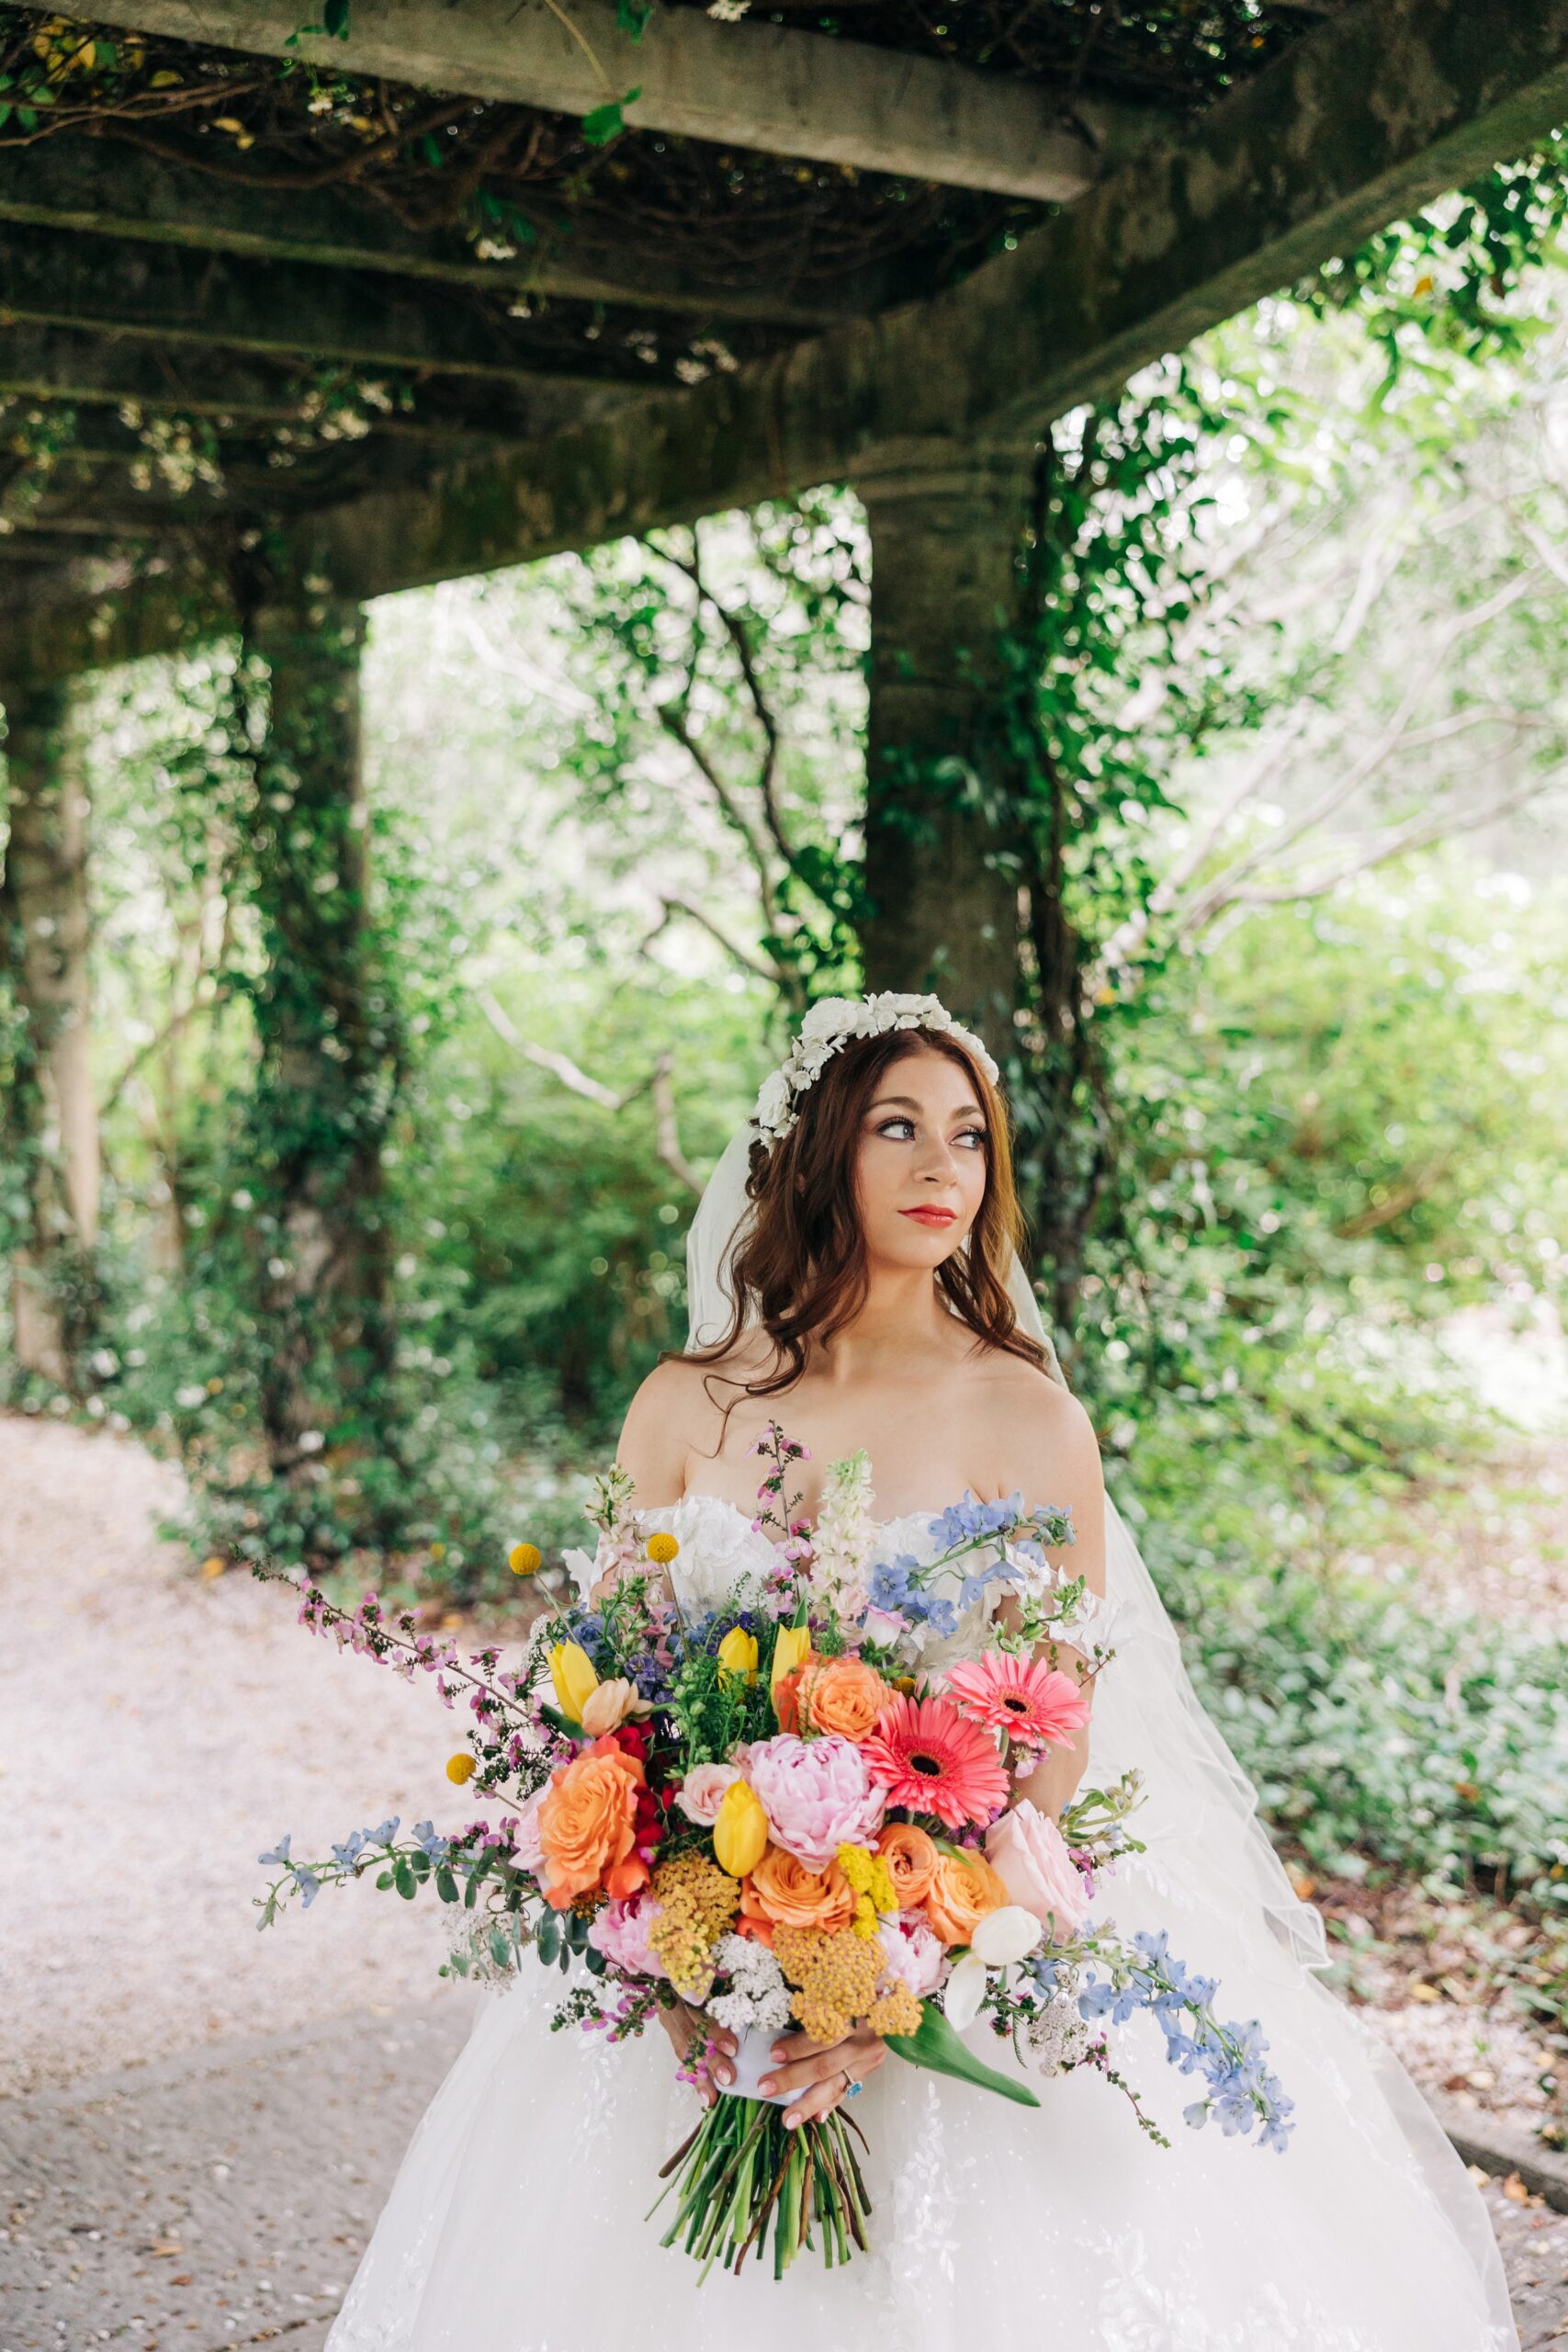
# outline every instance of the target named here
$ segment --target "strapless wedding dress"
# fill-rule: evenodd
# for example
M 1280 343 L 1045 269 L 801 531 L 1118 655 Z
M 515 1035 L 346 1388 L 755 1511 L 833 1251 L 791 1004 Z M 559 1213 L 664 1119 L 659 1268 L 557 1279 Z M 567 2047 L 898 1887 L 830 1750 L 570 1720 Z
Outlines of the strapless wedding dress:
M 1262 2020 L 1272 2064 L 1295 2104 L 1293 2135 L 1282 2154 L 1180 2120 L 1195 2086 L 1165 2060 L 1163 2036 L 1146 2016 L 1110 2030 L 1113 2057 L 1173 2145 L 1153 2145 L 1121 2097 L 1089 2068 L 1041 2083 L 1037 2112 L 889 2058 L 853 2109 L 869 2142 L 873 2249 L 832 2272 L 806 2252 L 780 2283 L 757 2265 L 739 2278 L 661 2248 L 649 2212 L 660 2165 L 692 2128 L 697 2109 L 660 2031 L 621 2046 L 548 2022 L 566 1984 L 558 1971 L 528 1966 L 513 1986 L 487 1995 L 470 2039 L 420 2125 L 326 2348 L 331 2352 L 949 2352 L 1001 2345 L 1076 2352 L 1518 2352 L 1501 2263 L 1478 2190 L 1394 2055 L 1311 1973 L 1322 1933 L 1298 1905 L 1271 1899 L 1237 1830 L 1239 1769 L 1205 1717 L 1203 1770 L 1174 1792 L 1159 1784 L 1161 1691 L 1196 1712 L 1176 1663 L 1122 1675 L 1123 1664 L 1171 1634 L 1111 1507 L 1109 1665 L 1097 1684 L 1087 1783 L 1106 1783 L 1141 1763 L 1150 1786 L 1131 1826 L 1149 1846 L 1102 1878 L 1094 1913 L 1124 1931 L 1165 1926 L 1172 1951 L 1219 1983 L 1218 2015 Z M 676 1534 L 682 1604 L 701 1611 L 768 1561 L 768 1543 L 731 1502 L 694 1496 L 639 1521 Z M 926 1513 L 882 1526 L 884 1550 L 931 1557 Z M 982 2023 L 968 2037 L 992 2063 L 1011 2064 Z M 972 1643 L 978 1613 L 951 1646 Z

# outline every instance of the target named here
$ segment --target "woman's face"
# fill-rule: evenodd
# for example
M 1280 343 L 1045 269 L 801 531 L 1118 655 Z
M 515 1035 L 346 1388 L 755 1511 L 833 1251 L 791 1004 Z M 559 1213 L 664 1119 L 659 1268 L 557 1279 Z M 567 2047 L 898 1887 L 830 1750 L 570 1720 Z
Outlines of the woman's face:
M 863 1119 L 856 1168 L 857 1203 L 870 1263 L 906 1268 L 936 1268 L 952 1256 L 967 1236 L 981 1207 L 987 1183 L 989 1140 L 986 1114 L 973 1081 L 962 1064 L 931 1048 L 916 1046 L 891 1064 L 878 1081 Z

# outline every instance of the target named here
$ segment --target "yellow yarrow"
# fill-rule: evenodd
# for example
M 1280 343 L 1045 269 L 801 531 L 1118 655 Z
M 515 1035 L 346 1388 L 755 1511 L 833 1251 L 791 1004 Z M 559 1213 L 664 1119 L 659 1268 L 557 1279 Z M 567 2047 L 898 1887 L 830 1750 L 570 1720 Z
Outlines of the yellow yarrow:
M 899 1983 L 874 2001 L 868 2014 L 867 2022 L 878 2036 L 915 2034 L 922 2020 L 922 2006 L 919 1998 L 906 1984 Z
M 837 1859 L 843 1874 L 857 1895 L 869 1902 L 874 1914 L 890 1915 L 900 1907 L 886 1858 L 863 1847 L 844 1842 L 837 1849 Z M 858 1930 L 868 1934 L 874 1929 L 874 1917 L 872 1928 Z
M 668 1532 L 656 1532 L 649 1538 L 646 1549 L 648 1557 L 659 1566 L 667 1566 L 677 1557 L 680 1548 L 677 1539 Z
M 521 1542 L 513 1547 L 508 1556 L 509 1566 L 513 1574 L 522 1577 L 536 1575 L 542 1566 L 543 1555 L 538 1547 L 530 1543 Z
M 869 1895 L 857 1896 L 855 1909 L 851 1924 L 852 1932 L 864 1940 L 875 1937 L 877 1930 L 877 1914 L 875 1906 Z
M 712 1984 L 712 1948 L 729 1927 L 739 1905 L 739 1884 L 702 1855 L 689 1852 L 660 1864 L 651 1874 L 651 1889 L 660 1911 L 649 1934 L 649 1945 L 661 1960 L 677 1991 L 685 1998 L 702 1999 Z
M 779 1927 L 774 1931 L 773 1951 L 785 1977 L 798 1986 L 791 2000 L 791 2012 L 814 2040 L 828 2043 L 843 2038 L 872 2007 L 885 1961 L 881 1950 L 852 1932 Z

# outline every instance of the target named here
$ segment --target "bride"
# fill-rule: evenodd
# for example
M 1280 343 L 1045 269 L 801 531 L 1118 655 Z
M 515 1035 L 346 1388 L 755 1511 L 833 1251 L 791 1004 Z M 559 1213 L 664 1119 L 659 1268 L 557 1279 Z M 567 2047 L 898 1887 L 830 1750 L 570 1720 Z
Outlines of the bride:
M 487 1999 L 468 2043 L 420 2124 L 327 2352 L 594 2352 L 627 2342 L 662 2352 L 942 2352 L 1000 2340 L 1116 2352 L 1518 2352 L 1501 2264 L 1480 2195 L 1399 2062 L 1325 1986 L 1322 1924 L 1296 1896 L 1254 1813 L 1255 1794 L 1188 1684 L 1169 1618 L 1103 1486 L 1089 1420 L 1065 1386 L 1017 1256 L 1007 1114 L 986 1049 L 928 996 L 822 1003 L 714 1173 L 689 1242 L 692 1342 L 643 1384 L 620 1443 L 645 1532 L 676 1535 L 676 1599 L 700 1610 L 769 1565 L 751 1447 L 771 1418 L 804 1444 L 808 1512 L 829 1464 L 863 1448 L 873 1467 L 880 1556 L 932 1556 L 931 1517 L 963 1495 L 1073 1509 L 1072 1574 L 1086 1573 L 1111 1659 L 1092 1679 L 1089 1723 L 1016 1792 L 1054 1815 L 1076 1791 L 1140 1768 L 1147 1791 L 1129 1826 L 1147 1847 L 1100 1879 L 1094 1914 L 1122 1929 L 1168 1928 L 1173 1952 L 1219 1983 L 1219 2014 L 1259 2022 L 1294 2112 L 1282 2151 L 1182 2121 L 1194 2093 L 1146 2015 L 1108 2025 L 1111 2058 L 1171 2144 L 1157 2146 L 1089 2066 L 1040 2082 L 1037 2110 L 907 2065 L 865 2030 L 830 2047 L 781 2035 L 769 2077 L 801 2119 L 852 2100 L 869 2143 L 873 2249 L 840 2271 L 802 2257 L 784 2277 L 698 2272 L 645 2218 L 658 2165 L 691 2128 L 694 2090 L 676 2074 L 694 2018 L 662 2011 L 672 2050 L 653 2035 L 620 2047 L 548 2027 L 559 1980 L 539 1968 Z M 999 1588 L 991 1583 L 931 1667 L 964 1654 Z M 715 2033 L 715 2072 L 728 2073 L 734 2038 Z

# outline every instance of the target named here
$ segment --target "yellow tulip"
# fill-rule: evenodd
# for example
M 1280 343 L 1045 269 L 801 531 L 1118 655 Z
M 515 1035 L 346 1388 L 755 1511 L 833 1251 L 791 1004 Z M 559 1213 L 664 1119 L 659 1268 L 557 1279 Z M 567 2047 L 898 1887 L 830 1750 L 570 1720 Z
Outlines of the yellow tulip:
M 759 1659 L 759 1648 L 756 1637 L 736 1625 L 722 1638 L 716 1654 L 719 1664 L 732 1675 L 742 1676 L 749 1686 L 756 1682 Z
M 747 1782 L 738 1780 L 724 1793 L 714 1826 L 715 1855 L 722 1869 L 732 1877 L 739 1879 L 754 1869 L 761 1859 L 768 1843 L 767 1817 L 761 1801 Z
M 780 1627 L 771 1667 L 770 1689 L 775 1700 L 780 1680 L 804 1663 L 811 1649 L 811 1633 L 808 1625 L 800 1628 Z
M 558 1705 L 562 1713 L 573 1722 L 581 1724 L 582 1710 L 598 1683 L 599 1679 L 588 1656 L 577 1643 L 569 1641 L 553 1645 L 549 1654 L 550 1669 Z

